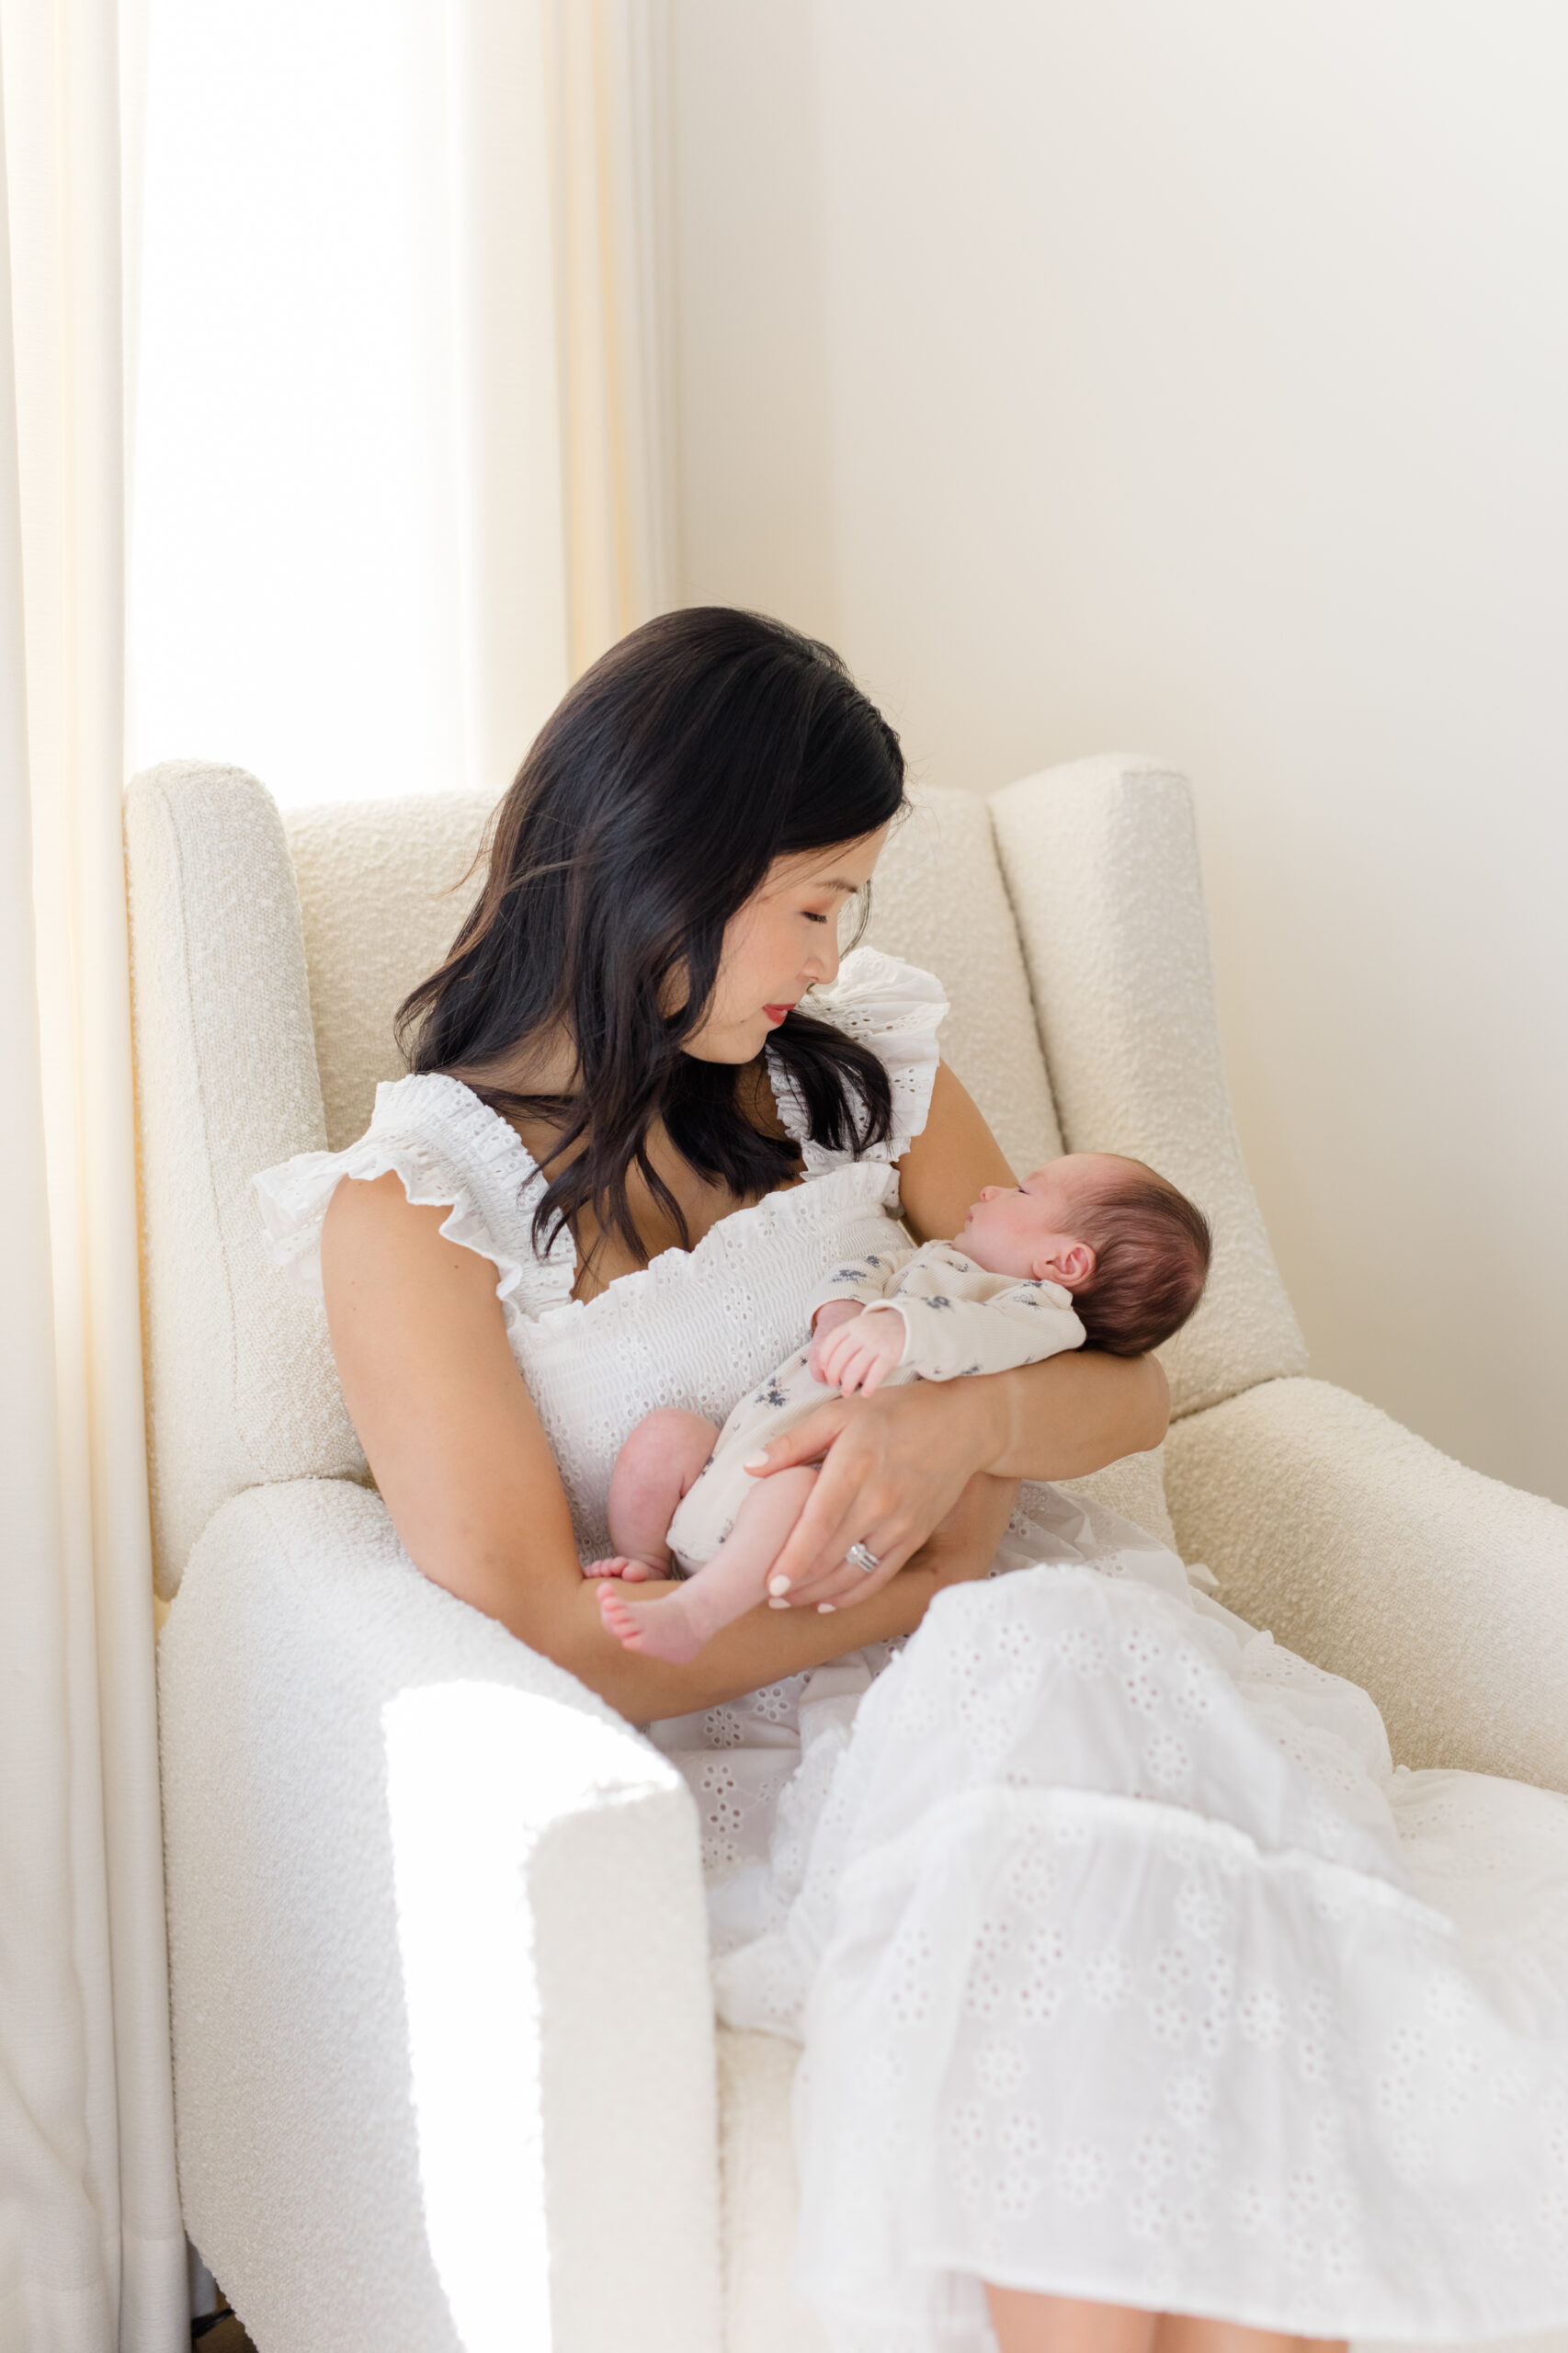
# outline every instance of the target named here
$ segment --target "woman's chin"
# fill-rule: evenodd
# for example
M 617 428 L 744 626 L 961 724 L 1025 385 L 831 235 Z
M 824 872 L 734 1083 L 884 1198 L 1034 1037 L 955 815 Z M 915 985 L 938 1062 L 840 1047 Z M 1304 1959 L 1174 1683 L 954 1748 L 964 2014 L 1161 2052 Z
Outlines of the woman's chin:
M 704 1034 L 686 1042 L 683 1051 L 691 1058 L 711 1063 L 740 1065 L 755 1061 L 773 1032 L 774 1025 L 761 1017 L 743 1028 L 738 1026 L 715 1035 Z

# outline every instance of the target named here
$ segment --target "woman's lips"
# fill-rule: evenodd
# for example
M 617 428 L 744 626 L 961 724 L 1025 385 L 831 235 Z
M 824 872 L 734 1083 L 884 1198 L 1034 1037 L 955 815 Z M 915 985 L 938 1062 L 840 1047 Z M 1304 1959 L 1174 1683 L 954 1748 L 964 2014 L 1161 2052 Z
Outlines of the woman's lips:
M 789 1012 L 793 1009 L 793 1001 L 788 1003 L 765 1006 L 763 1009 L 767 1017 L 775 1025 L 781 1023 Z

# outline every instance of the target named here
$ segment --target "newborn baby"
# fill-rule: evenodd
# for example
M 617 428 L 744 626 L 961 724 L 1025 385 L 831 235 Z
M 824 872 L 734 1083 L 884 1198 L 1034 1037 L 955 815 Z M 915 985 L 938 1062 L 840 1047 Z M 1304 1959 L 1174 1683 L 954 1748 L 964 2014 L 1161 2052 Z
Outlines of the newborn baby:
M 1210 1236 L 1203 1215 L 1144 1164 L 1113 1154 L 1068 1154 L 1038 1169 L 1018 1187 L 984 1187 L 956 1239 L 872 1256 L 832 1270 L 810 1298 L 811 1345 L 735 1407 L 722 1431 L 699 1415 L 674 1408 L 653 1413 L 633 1430 L 618 1455 L 608 1498 L 614 1554 L 586 1566 L 585 1575 L 608 1579 L 599 1595 L 604 1623 L 630 1648 L 675 1663 L 688 1662 L 717 1630 L 767 1597 L 772 1566 L 809 1495 L 817 1467 L 801 1465 L 759 1479 L 750 1474 L 764 1448 L 824 1404 L 824 1385 L 868 1395 L 884 1382 L 947 1379 L 1017 1368 L 1085 1343 L 1115 1355 L 1142 1355 L 1175 1333 L 1196 1307 L 1208 1272 Z M 689 1580 L 670 1594 L 633 1601 L 623 1584 L 669 1575 L 672 1558 Z

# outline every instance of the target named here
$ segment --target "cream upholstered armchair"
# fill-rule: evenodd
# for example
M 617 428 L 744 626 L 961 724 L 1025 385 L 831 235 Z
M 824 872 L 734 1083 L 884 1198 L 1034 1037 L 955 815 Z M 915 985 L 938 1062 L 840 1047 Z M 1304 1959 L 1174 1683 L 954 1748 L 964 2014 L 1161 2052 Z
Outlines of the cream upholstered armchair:
M 243 772 L 191 764 L 156 768 L 131 786 L 128 812 L 143 1193 L 147 1358 L 157 1562 L 173 1607 L 162 1641 L 162 1705 L 180 2176 L 188 2229 L 264 2353 L 317 2353 L 331 2331 L 379 2353 L 808 2353 L 821 2339 L 787 2293 L 793 2188 L 788 2116 L 792 2046 L 713 2029 L 694 1801 L 666 1761 L 574 1679 L 421 1577 L 400 1549 L 341 1404 L 322 1315 L 269 1268 L 249 1179 L 271 1163 L 358 1135 L 380 1080 L 399 1074 L 391 1012 L 450 939 L 483 809 L 457 797 L 338 806 L 284 819 Z M 1403 1762 L 1473 1766 L 1568 1788 L 1568 1513 L 1459 1468 L 1352 1396 L 1303 1378 L 1304 1354 L 1239 1156 L 1219 1056 L 1190 805 L 1183 780 L 1148 762 L 1115 756 L 1075 763 L 983 798 L 930 792 L 884 856 L 871 938 L 938 972 L 954 1001 L 943 1047 L 1020 1170 L 1066 1143 L 1146 1155 L 1209 1210 L 1218 1239 L 1210 1294 L 1167 1355 L 1176 1417 L 1167 1447 L 1096 1482 L 1119 1505 L 1210 1565 L 1225 1600 L 1306 1655 L 1369 1687 Z

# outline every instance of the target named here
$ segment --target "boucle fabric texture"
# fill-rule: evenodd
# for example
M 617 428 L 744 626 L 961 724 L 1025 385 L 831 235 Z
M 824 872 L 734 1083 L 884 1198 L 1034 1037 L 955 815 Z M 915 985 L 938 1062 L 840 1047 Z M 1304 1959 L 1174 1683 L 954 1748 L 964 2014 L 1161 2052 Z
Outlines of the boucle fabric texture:
M 1061 1133 L 1045 1072 L 1028 979 L 998 860 L 989 810 L 980 797 L 961 790 L 915 788 L 910 813 L 897 822 L 875 871 L 868 939 L 885 952 L 937 973 L 951 1003 L 941 1034 L 942 1056 L 980 1106 L 1013 1169 L 1021 1176 L 1062 1151 Z
M 774 2035 L 720 2027 L 717 2035 L 721 2122 L 724 2353 L 829 2353 L 828 2341 L 817 2316 L 796 2300 L 791 2280 L 798 2179 L 791 2123 L 791 2094 L 799 2056 L 797 2046 Z
M 1204 1301 L 1189 1323 L 1163 1350 L 1176 1415 L 1193 1412 L 1264 1379 L 1305 1370 L 1305 1347 L 1270 1251 L 1232 1120 L 1220 1049 L 1191 798 L 1185 779 L 1152 763 L 1112 754 L 1056 768 L 991 795 L 990 808 L 1030 979 L 1051 1084 L 1068 1149 L 1126 1153 L 1153 1164 L 1203 1210 L 1213 1226 L 1216 1252 Z
M 188 2230 L 267 2353 L 320 2353 L 324 2313 L 352 2313 L 355 2342 L 389 2353 L 453 2353 L 484 2345 L 719 2353 L 718 2204 L 712 2029 L 701 1884 L 691 1802 L 669 1764 L 572 1677 L 422 1577 L 402 1552 L 380 1498 L 340 1481 L 256 1488 L 224 1506 L 198 1546 L 160 1646 L 180 2185 Z M 612 2209 L 617 2260 L 604 2260 Z
M 1080 1480 L 1058 1482 L 1062 1491 L 1100 1504 L 1152 1533 L 1173 1551 L 1179 1550 L 1167 1506 L 1165 1481 L 1165 1449 L 1163 1446 L 1127 1457 Z M 1029 1490 L 1027 1482 L 1020 1499 L 1028 1506 Z M 1198 1557 L 1196 1553 L 1188 1563 L 1189 1574 Z M 1207 1579 L 1200 1574 L 1195 1581 L 1204 1585 Z
M 1213 1570 L 1225 1603 L 1315 1663 L 1363 1684 L 1383 1713 L 1395 1759 L 1413 1767 L 1445 1766 L 1506 1776 L 1568 1791 L 1568 1621 L 1563 1600 L 1568 1566 L 1568 1510 L 1459 1465 L 1360 1399 L 1315 1380 L 1272 1381 L 1174 1427 L 1167 1442 L 1169 1499 L 1182 1550 Z
M 341 1399 L 322 1310 L 281 1285 L 267 1260 L 249 1181 L 259 1169 L 324 1142 L 297 892 L 278 811 L 267 791 L 241 769 L 173 762 L 139 776 L 129 790 L 125 810 L 141 1168 L 144 1336 L 154 1550 L 160 1592 L 172 1593 L 190 1548 L 219 1506 L 245 1486 L 303 1476 L 364 1476 L 364 1461 Z
M 359 1136 L 370 1121 L 378 1082 L 401 1077 L 406 1068 L 392 1034 L 392 1017 L 404 995 L 441 963 L 483 879 L 472 870 L 492 804 L 481 795 L 432 794 L 288 812 L 283 821 L 298 881 L 311 1006 L 329 1150 L 338 1151 Z

